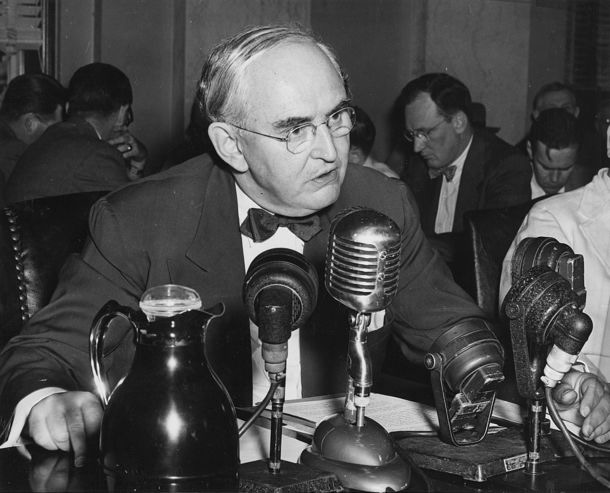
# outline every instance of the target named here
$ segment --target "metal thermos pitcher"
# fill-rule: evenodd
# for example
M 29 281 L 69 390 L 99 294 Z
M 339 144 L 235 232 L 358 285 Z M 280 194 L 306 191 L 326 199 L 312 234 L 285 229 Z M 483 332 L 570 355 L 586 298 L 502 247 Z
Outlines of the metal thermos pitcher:
M 182 286 L 169 284 L 151 288 L 143 294 L 140 303 L 141 312 L 109 301 L 96 316 L 90 334 L 90 359 L 96 387 L 105 408 L 100 433 L 101 460 L 110 485 L 120 489 L 124 487 L 131 491 L 169 491 L 238 490 L 239 444 L 235 409 L 227 391 L 208 363 L 205 353 L 205 331 L 211 320 L 222 315 L 224 308 L 221 303 L 208 310 L 201 310 L 201 301 L 195 290 Z M 104 369 L 104 337 L 116 316 L 128 320 L 135 332 L 135 353 L 129 372 L 110 393 Z

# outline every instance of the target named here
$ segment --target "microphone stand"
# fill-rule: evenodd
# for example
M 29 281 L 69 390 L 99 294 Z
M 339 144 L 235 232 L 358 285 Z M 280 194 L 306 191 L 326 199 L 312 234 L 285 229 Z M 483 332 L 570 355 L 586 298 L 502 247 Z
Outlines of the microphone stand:
M 360 491 L 403 491 L 411 482 L 411 468 L 397 452 L 389 434 L 379 423 L 365 416 L 365 410 L 370 401 L 370 390 L 372 386 L 372 365 L 367 342 L 368 328 L 372 314 L 365 312 L 350 313 L 347 362 L 348 378 L 346 397 L 343 412 L 328 417 L 321 421 L 316 428 L 311 445 L 302 452 L 300 462 L 315 469 L 334 473 L 345 488 Z
M 370 390 L 372 386 L 372 367 L 367 342 L 368 328 L 371 317 L 370 313 L 359 312 L 350 315 L 350 323 L 347 361 L 348 365 L 348 379 L 346 397 L 344 408 L 344 417 L 347 422 L 353 424 L 360 428 L 365 425 L 365 409 L 370 401 Z

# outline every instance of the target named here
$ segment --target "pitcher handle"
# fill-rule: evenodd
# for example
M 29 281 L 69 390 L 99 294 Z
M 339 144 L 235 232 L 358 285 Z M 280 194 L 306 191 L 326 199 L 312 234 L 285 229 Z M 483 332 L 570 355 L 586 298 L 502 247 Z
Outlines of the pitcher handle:
M 125 319 L 135 328 L 129 314 L 133 311 L 130 308 L 119 305 L 116 301 L 112 300 L 104 305 L 97 314 L 94 319 L 90 334 L 89 343 L 89 348 L 90 362 L 94 380 L 95 387 L 104 407 L 107 406 L 110 394 L 108 390 L 108 385 L 104 378 L 103 353 L 103 338 L 110 321 L 117 316 Z

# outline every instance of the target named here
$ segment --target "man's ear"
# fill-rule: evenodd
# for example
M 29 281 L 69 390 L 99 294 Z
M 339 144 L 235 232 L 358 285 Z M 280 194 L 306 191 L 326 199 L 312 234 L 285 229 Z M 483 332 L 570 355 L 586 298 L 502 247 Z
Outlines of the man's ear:
M 579 117 L 580 111 L 580 107 L 578 106 L 577 105 L 574 112 L 574 116 L 577 118 Z
M 530 160 L 533 161 L 533 154 L 531 142 L 529 139 L 526 142 L 526 149 Z
M 236 133 L 234 128 L 228 124 L 221 122 L 212 122 L 208 128 L 208 135 L 218 155 L 236 171 L 242 173 L 248 171 L 248 165 L 242 152 L 239 142 L 236 137 Z
M 35 134 L 38 128 L 41 123 L 38 117 L 33 113 L 30 112 L 23 115 L 22 116 L 23 127 L 27 135 L 31 135 Z
M 456 132 L 459 134 L 464 132 L 468 126 L 468 119 L 465 113 L 461 111 L 459 111 L 452 116 L 452 124 Z

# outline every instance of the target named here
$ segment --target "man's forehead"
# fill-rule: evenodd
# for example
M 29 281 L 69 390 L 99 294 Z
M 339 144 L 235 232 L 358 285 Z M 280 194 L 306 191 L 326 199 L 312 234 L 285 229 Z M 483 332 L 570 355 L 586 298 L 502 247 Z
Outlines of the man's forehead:
M 315 116 L 320 112 L 325 114 L 336 107 L 347 98 L 342 77 L 325 53 L 315 43 L 303 42 L 288 42 L 279 45 L 259 55 L 245 70 L 243 83 L 246 93 L 245 101 L 249 109 L 257 114 L 261 112 L 273 121 L 285 118 Z
M 575 106 L 575 102 L 573 96 L 568 92 L 564 90 L 559 91 L 553 91 L 546 94 L 541 98 L 537 108 L 542 111 L 549 108 L 570 106 L 573 107 Z
M 436 123 L 440 114 L 437 106 L 431 98 L 429 93 L 422 92 L 410 103 L 405 108 L 405 119 L 408 128 L 417 129 L 423 128 Z
M 575 164 L 577 158 L 578 152 L 577 146 L 573 146 L 560 149 L 548 149 L 544 143 L 540 142 L 536 142 L 534 149 L 534 159 L 548 168 L 560 168 L 558 169 L 569 167 Z

